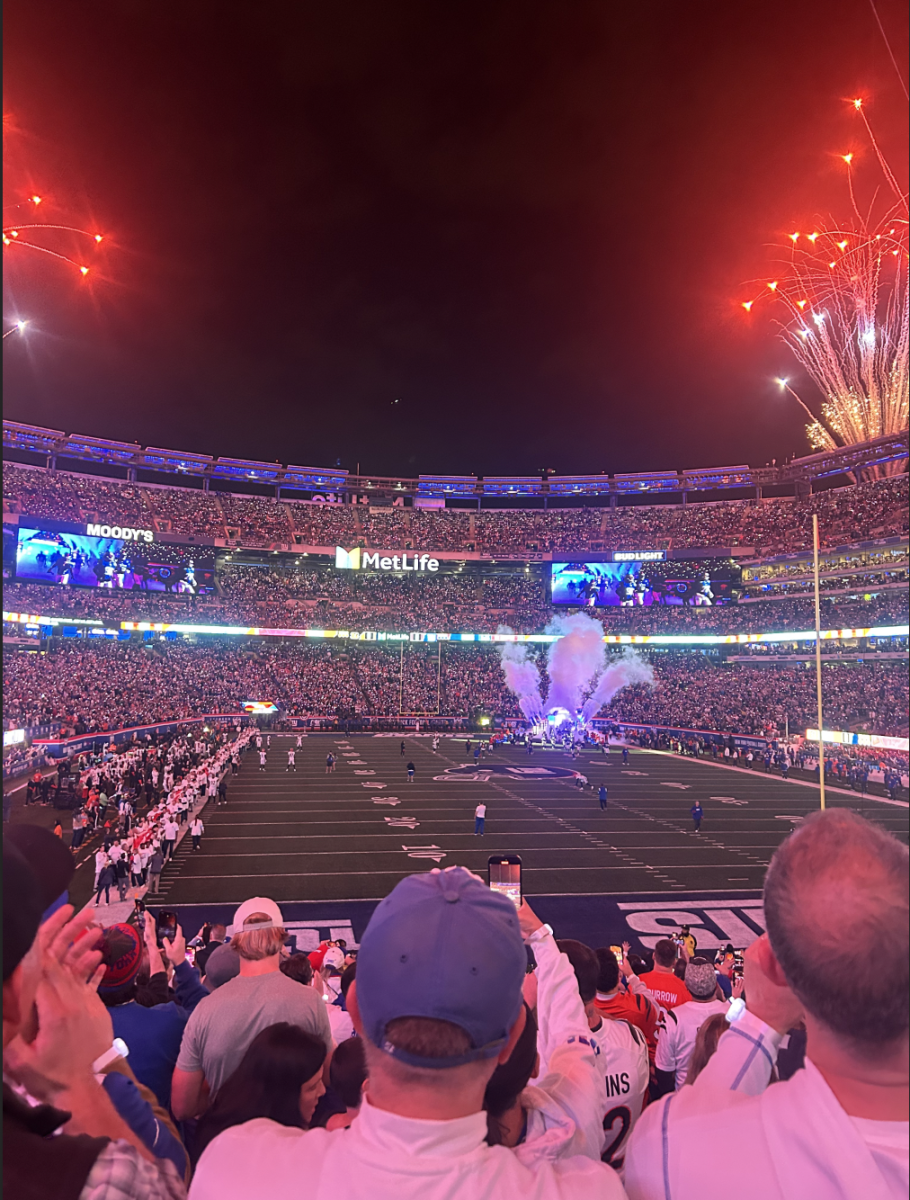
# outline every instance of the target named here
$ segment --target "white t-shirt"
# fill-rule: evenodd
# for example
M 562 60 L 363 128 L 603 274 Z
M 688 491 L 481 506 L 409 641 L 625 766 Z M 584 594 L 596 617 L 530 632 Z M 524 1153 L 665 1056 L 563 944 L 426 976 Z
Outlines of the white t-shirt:
M 481 819 L 485 818 L 486 805 L 480 802 L 475 809 L 475 817 Z
M 906 1194 L 908 1175 L 908 1147 L 910 1143 L 910 1122 L 872 1120 L 850 1116 L 850 1120 L 866 1145 L 883 1177 L 895 1194 Z
M 190 832 L 192 836 L 201 836 L 204 831 L 203 821 L 197 819 L 192 822 L 190 826 Z
M 589 1031 L 600 1050 L 597 1061 L 604 1074 L 606 1090 L 606 1104 L 604 1119 L 604 1154 L 609 1155 L 606 1159 L 617 1169 L 621 1168 L 628 1137 L 642 1110 L 650 1079 L 650 1072 L 647 1042 L 642 1032 L 625 1021 L 603 1018 L 599 1029 Z
M 172 820 L 167 820 L 164 825 L 164 830 L 165 840 L 172 840 L 176 839 L 180 827 Z
M 684 1085 L 692 1052 L 694 1048 L 699 1028 L 715 1013 L 727 1014 L 729 1006 L 726 1000 L 703 1002 L 691 1000 L 666 1011 L 665 1027 L 659 1033 L 654 1064 L 658 1070 L 675 1071 L 677 1091 Z

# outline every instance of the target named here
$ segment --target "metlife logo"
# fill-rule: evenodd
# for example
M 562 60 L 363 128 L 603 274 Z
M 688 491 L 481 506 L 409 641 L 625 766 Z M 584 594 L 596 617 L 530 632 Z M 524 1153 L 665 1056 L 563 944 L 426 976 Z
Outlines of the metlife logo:
M 335 564 L 336 569 L 353 570 L 410 571 L 436 573 L 439 569 L 439 560 L 426 554 L 419 555 L 403 553 L 392 555 L 385 555 L 380 552 L 372 553 L 358 547 L 350 550 L 336 545 Z

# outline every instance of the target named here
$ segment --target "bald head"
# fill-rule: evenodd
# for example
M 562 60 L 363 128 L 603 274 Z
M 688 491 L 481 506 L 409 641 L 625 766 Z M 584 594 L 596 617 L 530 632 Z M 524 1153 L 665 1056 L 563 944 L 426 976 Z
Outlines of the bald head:
M 764 894 L 766 924 L 771 945 L 790 986 L 810 1014 L 846 1040 L 871 1048 L 889 1043 L 907 1032 L 910 1015 L 907 945 L 910 934 L 910 895 L 907 847 L 875 825 L 847 810 L 837 809 L 813 814 L 777 849 L 767 873 Z

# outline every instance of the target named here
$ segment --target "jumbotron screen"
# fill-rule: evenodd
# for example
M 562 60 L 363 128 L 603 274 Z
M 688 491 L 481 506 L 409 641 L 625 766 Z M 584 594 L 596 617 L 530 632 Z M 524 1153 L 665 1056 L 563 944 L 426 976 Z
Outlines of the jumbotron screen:
M 148 545 L 124 539 L 19 527 L 16 551 L 16 578 L 21 581 L 71 586 L 197 594 L 211 593 L 214 589 L 215 565 L 213 553 L 189 547 L 156 544 Z
M 568 605 L 580 607 L 643 606 L 659 605 L 714 606 L 734 602 L 740 581 L 740 568 L 733 560 L 721 558 L 690 561 L 556 562 L 551 563 L 551 600 L 554 605 Z

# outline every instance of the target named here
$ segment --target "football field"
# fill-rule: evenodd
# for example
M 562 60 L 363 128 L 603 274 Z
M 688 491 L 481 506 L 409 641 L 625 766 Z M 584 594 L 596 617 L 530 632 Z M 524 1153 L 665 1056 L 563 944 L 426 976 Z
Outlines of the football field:
M 431 736 L 406 736 L 403 755 L 400 736 L 310 734 L 297 749 L 295 735 L 272 735 L 266 768 L 261 771 L 255 749 L 247 751 L 238 777 L 228 777 L 228 805 L 204 810 L 205 836 L 195 854 L 186 838 L 162 878 L 161 901 L 171 905 L 236 904 L 257 893 L 285 902 L 380 900 L 403 877 L 416 871 L 459 864 L 485 876 L 489 854 L 516 853 L 522 858 L 523 890 L 528 897 L 757 892 L 774 848 L 818 803 L 818 789 L 757 771 L 731 769 L 660 753 L 632 750 L 625 765 L 616 746 L 606 758 L 590 750 L 575 758 L 561 751 L 502 747 L 485 755 L 479 766 L 466 751 L 465 738 L 442 737 L 434 753 Z M 908 806 L 829 791 L 829 804 L 855 807 L 907 840 Z M 474 809 L 481 800 L 487 807 L 484 836 L 474 835 Z M 695 832 L 689 810 L 697 797 L 705 812 L 700 834 Z M 596 791 L 602 781 L 608 786 L 607 812 L 601 812 Z M 326 774 L 325 759 L 330 750 L 337 758 L 335 770 Z M 295 748 L 297 770 L 288 770 L 287 749 Z M 414 782 L 407 781 L 406 763 L 416 765 Z M 578 788 L 579 773 L 594 786 Z

